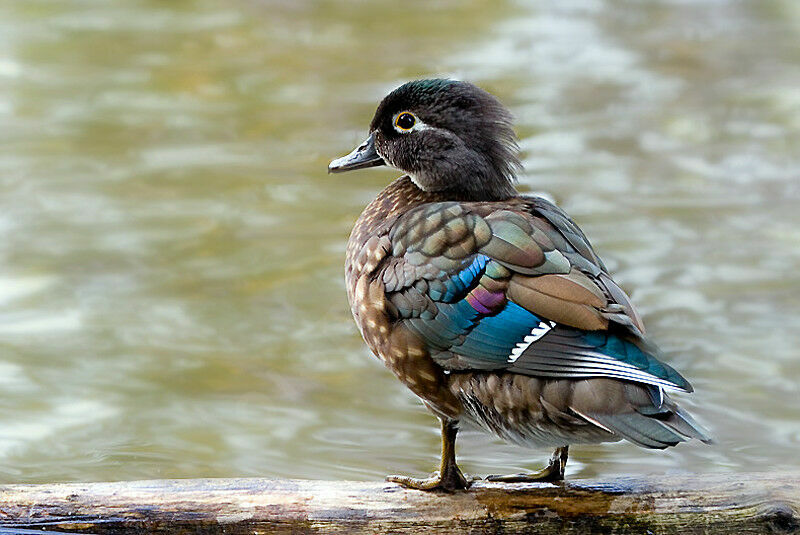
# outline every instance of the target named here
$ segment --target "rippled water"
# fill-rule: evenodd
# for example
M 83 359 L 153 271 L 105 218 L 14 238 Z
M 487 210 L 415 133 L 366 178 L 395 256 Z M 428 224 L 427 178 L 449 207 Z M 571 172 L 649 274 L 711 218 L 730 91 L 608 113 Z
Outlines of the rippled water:
M 218 476 L 264 476 L 377 479 L 387 472 L 428 473 L 439 455 L 435 420 L 365 349 L 350 318 L 342 281 L 343 244 L 360 209 L 396 174 L 386 169 L 326 177 L 326 163 L 361 141 L 378 99 L 406 79 L 437 74 L 469 79 L 497 94 L 517 115 L 525 166 L 523 189 L 548 192 L 577 219 L 639 307 L 651 333 L 698 390 L 682 402 L 717 435 L 718 445 L 688 444 L 660 453 L 625 444 L 575 448 L 568 474 L 573 477 L 647 473 L 800 469 L 800 74 L 800 6 L 793 0 L 506 2 L 362 2 L 30 0 L 0 3 L 0 390 L 0 479 L 6 483 Z M 470 473 L 500 473 L 537 467 L 551 453 L 507 446 L 475 432 L 459 440 L 463 468 Z

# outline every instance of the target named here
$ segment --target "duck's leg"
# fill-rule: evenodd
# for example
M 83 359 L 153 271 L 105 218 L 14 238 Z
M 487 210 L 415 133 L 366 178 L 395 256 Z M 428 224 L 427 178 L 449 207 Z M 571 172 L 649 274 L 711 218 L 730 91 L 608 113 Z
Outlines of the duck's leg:
M 547 466 L 543 469 L 537 472 L 506 475 L 491 475 L 486 477 L 486 480 L 498 482 L 554 482 L 563 480 L 568 456 L 568 446 L 557 448 L 551 457 Z
M 408 488 L 420 490 L 443 490 L 449 492 L 466 489 L 472 484 L 472 480 L 465 477 L 456 464 L 455 451 L 455 441 L 458 429 L 456 420 L 441 419 L 442 452 L 440 469 L 427 478 L 414 478 L 407 476 L 391 475 L 386 477 L 386 481 L 397 483 Z

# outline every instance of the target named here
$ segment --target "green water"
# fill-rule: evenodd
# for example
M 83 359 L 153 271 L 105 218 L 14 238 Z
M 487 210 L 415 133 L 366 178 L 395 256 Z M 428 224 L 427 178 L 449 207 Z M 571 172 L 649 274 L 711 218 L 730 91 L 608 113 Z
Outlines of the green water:
M 717 445 L 688 444 L 656 453 L 626 443 L 576 448 L 567 472 L 571 478 L 620 474 L 800 469 L 800 73 L 800 4 L 792 0 L 494 2 L 372 2 L 23 0 L 0 3 L 0 482 L 41 482 L 183 477 L 259 476 L 378 479 L 388 472 L 428 473 L 439 455 L 435 419 L 365 350 L 350 316 L 341 279 L 345 240 L 359 211 L 396 173 L 386 168 L 328 177 L 325 165 L 361 142 L 378 99 L 405 80 L 434 74 L 470 79 L 498 95 L 517 115 L 525 168 L 520 187 L 549 193 L 578 220 L 639 308 L 651 334 L 698 390 L 682 402 L 718 437 Z M 551 452 L 515 448 L 474 432 L 464 434 L 458 448 L 464 471 L 480 474 L 535 469 Z

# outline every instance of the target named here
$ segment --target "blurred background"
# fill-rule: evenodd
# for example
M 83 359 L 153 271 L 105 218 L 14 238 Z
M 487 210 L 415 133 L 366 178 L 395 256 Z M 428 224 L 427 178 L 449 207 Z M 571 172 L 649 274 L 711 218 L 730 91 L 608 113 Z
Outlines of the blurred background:
M 328 177 L 325 165 L 361 142 L 378 101 L 389 90 L 409 79 L 442 75 L 471 80 L 497 95 L 516 115 L 525 167 L 520 189 L 547 192 L 579 222 L 642 313 L 650 333 L 698 391 L 680 401 L 717 436 L 718 445 L 686 444 L 661 453 L 621 444 L 574 448 L 567 477 L 604 477 L 618 474 L 764 471 L 800 468 L 800 6 L 795 0 L 507 1 L 391 2 L 212 0 L 29 0 L 0 3 L 0 482 L 50 482 L 155 478 L 257 476 L 377 480 L 388 472 L 427 474 L 439 460 L 437 421 L 365 348 L 350 317 L 343 284 L 344 245 L 359 211 L 398 173 L 384 168 Z M 521 449 L 472 431 L 458 442 L 462 467 L 471 474 L 508 473 L 540 467 L 551 452 Z

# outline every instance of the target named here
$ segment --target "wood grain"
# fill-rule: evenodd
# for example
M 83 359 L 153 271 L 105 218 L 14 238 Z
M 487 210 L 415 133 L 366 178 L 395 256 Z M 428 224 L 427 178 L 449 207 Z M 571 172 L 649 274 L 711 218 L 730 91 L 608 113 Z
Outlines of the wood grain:
M 476 533 L 635 533 L 639 534 L 696 533 L 800 533 L 800 474 L 681 475 L 677 476 L 568 481 L 560 485 L 476 483 L 469 491 L 453 494 L 428 493 L 403 489 L 394 484 L 378 482 L 322 481 L 258 479 L 207 479 L 35 485 L 8 485 L 0 487 L 0 534 L 22 534 L 34 531 L 110 534 L 176 533 L 229 534 L 296 533 Z

